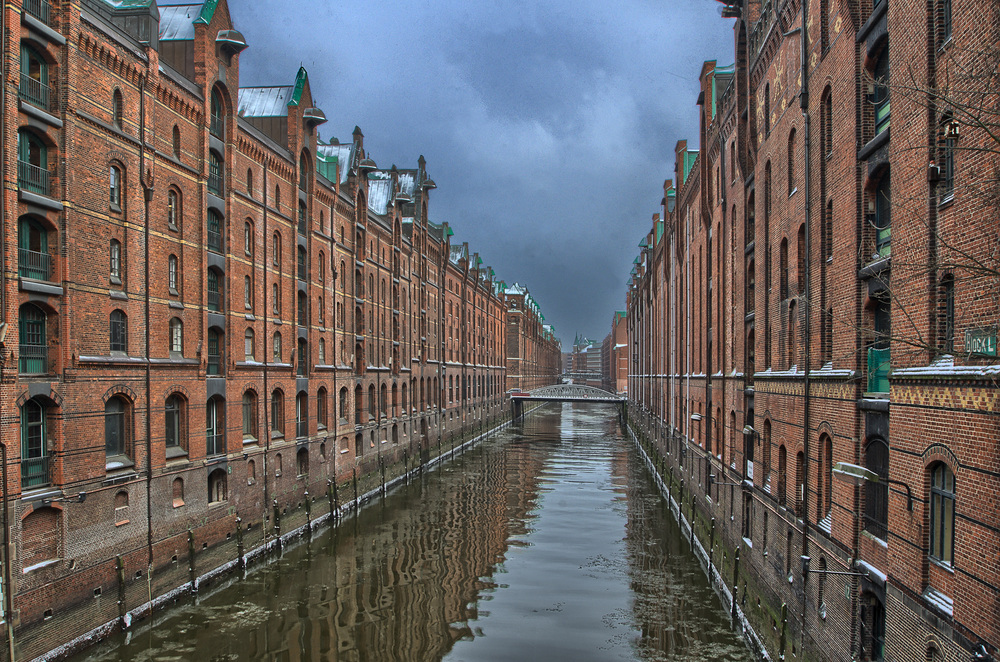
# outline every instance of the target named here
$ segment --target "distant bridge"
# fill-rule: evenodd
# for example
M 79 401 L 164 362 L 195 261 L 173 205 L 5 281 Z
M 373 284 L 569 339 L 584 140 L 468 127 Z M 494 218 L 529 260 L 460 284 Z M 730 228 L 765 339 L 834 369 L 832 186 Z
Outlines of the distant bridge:
M 515 419 L 523 414 L 523 403 L 527 401 L 597 403 L 615 404 L 624 409 L 626 397 L 593 387 L 574 384 L 561 384 L 542 387 L 531 391 L 510 391 L 512 410 Z

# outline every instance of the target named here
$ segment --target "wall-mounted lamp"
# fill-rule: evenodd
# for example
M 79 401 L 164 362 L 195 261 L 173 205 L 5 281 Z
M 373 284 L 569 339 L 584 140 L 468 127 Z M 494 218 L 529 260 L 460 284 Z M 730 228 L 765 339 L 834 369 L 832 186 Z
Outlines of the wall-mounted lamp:
M 690 417 L 692 421 L 699 422 L 703 420 L 703 416 L 699 413 L 695 412 L 697 413 L 692 413 Z
M 913 511 L 913 500 L 911 490 L 907 483 L 882 476 L 864 467 L 857 465 L 842 462 L 838 462 L 834 466 L 832 470 L 833 475 L 839 480 L 858 486 L 865 482 L 895 484 L 905 488 L 907 497 L 907 510 Z

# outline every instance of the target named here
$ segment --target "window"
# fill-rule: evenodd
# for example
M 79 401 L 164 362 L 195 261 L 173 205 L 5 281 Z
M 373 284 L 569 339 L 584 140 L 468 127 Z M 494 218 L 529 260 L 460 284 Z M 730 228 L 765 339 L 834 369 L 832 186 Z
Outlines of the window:
M 281 197 L 280 192 L 280 188 L 276 183 L 274 193 L 274 208 L 280 211 Z
M 800 295 L 804 295 L 806 286 L 805 282 L 806 278 L 806 272 L 807 260 L 805 234 L 805 224 L 799 226 L 797 237 L 797 270 L 798 292 Z
M 207 343 L 208 347 L 207 358 L 207 374 L 211 376 L 219 376 L 223 374 L 224 364 L 223 358 L 224 340 L 222 333 L 219 329 L 213 327 L 208 330 Z
M 111 207 L 117 211 L 121 211 L 122 191 L 123 182 L 121 169 L 115 165 L 111 165 L 109 169 L 109 200 Z
M 56 99 L 49 85 L 49 67 L 43 57 L 35 49 L 25 44 L 21 44 L 21 55 L 20 82 L 18 90 L 20 99 L 45 110 L 54 110 L 52 103 Z
M 833 458 L 831 437 L 824 435 L 820 437 L 819 446 L 820 460 L 818 470 L 818 508 L 817 519 L 822 520 L 831 516 L 832 502 L 832 464 Z
M 325 338 L 320 338 L 318 342 L 318 363 L 322 365 L 326 365 L 325 346 Z
M 127 353 L 127 318 L 124 312 L 120 310 L 115 310 L 110 314 L 109 323 L 110 352 L 116 352 Z
M 218 90 L 213 90 L 211 95 L 210 120 L 210 133 L 219 138 L 225 138 L 225 114 L 224 105 Z
M 308 300 L 305 292 L 300 290 L 297 294 L 297 320 L 299 326 L 308 326 Z
M 936 0 L 935 5 L 934 28 L 935 26 L 935 41 L 937 48 L 941 49 L 952 39 L 952 4 L 951 0 Z
M 280 299 L 280 291 L 279 287 L 277 283 L 272 283 L 272 313 L 275 315 L 280 315 L 281 302 Z
M 19 220 L 18 231 L 18 276 L 40 280 L 50 280 L 52 272 L 51 263 L 51 257 L 48 251 L 48 230 L 37 221 L 28 217 L 24 217 Z
M 242 403 L 242 430 L 244 439 L 251 439 L 256 440 L 258 435 L 257 418 L 257 395 L 253 390 L 248 390 L 243 394 Z
M 51 182 L 47 162 L 47 148 L 39 137 L 27 130 L 21 129 L 18 133 L 18 185 L 20 189 L 44 195 L 50 195 Z
M 275 332 L 273 336 L 273 352 L 272 354 L 274 363 L 280 363 L 282 359 L 282 338 L 280 332 Z
M 307 208 L 304 202 L 299 201 L 298 210 L 298 221 L 297 230 L 299 235 L 305 236 L 307 233 Z
M 208 400 L 206 407 L 206 455 L 217 455 L 225 453 L 225 401 L 219 396 L 214 396 Z
M 273 243 L 272 264 L 280 269 L 281 261 L 281 237 L 279 233 L 275 232 L 273 236 Z
M 884 658 L 885 618 L 885 612 L 882 600 L 875 594 L 871 592 L 863 592 L 860 597 L 860 634 L 861 660 L 868 662 L 881 662 Z
M 309 461 L 308 450 L 305 448 L 300 448 L 297 452 L 296 456 L 297 472 L 297 476 L 303 477 L 308 476 L 309 470 Z
M 249 362 L 254 360 L 255 353 L 254 338 L 254 333 L 253 329 L 248 328 L 245 333 L 245 345 L 244 350 L 245 360 Z
M 780 445 L 778 453 L 778 504 L 783 505 L 786 503 L 787 497 L 786 491 L 787 487 L 787 451 L 785 445 Z
M 939 127 L 938 136 L 939 162 L 940 173 L 939 188 L 940 202 L 946 202 L 952 199 L 954 195 L 955 173 L 955 160 L 956 140 L 959 125 L 951 115 L 945 115 L 942 119 Z
M 930 520 L 928 549 L 930 558 L 938 562 L 949 566 L 953 564 L 955 523 L 955 478 L 951 469 L 943 463 L 936 463 L 931 469 Z
M 300 392 L 296 397 L 296 436 L 299 438 L 308 437 L 308 395 L 304 392 Z
M 226 470 L 219 468 L 213 471 L 209 474 L 207 488 L 208 486 L 208 499 L 209 503 L 217 503 L 226 501 L 228 497 L 227 490 L 227 479 Z
M 115 89 L 113 93 L 113 121 L 115 126 L 120 130 L 123 126 L 123 99 L 121 91 L 119 89 Z
M 875 135 L 879 134 L 890 127 L 890 79 L 889 48 L 887 43 L 883 48 L 876 61 L 872 74 L 874 81 L 871 101 L 874 109 L 875 129 Z
M 793 127 L 789 133 L 787 149 L 787 173 L 788 195 L 790 196 L 795 192 L 796 188 L 795 159 L 795 145 L 796 131 Z
M 223 180 L 224 176 L 224 169 L 223 160 L 220 154 L 214 150 L 210 150 L 209 155 L 208 188 L 209 192 L 219 196 L 223 196 L 224 184 Z
M 219 253 L 223 252 L 223 238 L 222 231 L 223 219 L 219 212 L 214 209 L 209 209 L 207 213 L 207 221 L 206 242 L 208 249 Z
M 166 457 L 170 458 L 180 454 L 186 445 L 185 433 L 186 427 L 183 420 L 184 402 L 180 395 L 174 393 L 165 402 L 165 435 Z
M 209 269 L 207 275 L 207 298 L 208 310 L 217 312 L 221 311 L 223 295 L 219 272 L 214 269 Z
M 338 415 L 340 419 L 346 420 L 347 408 L 347 401 L 348 391 L 346 387 L 342 387 L 339 392 L 338 405 Z
M 105 429 L 106 455 L 109 460 L 114 457 L 127 455 L 130 447 L 130 441 L 128 433 L 128 422 L 129 406 L 121 396 L 114 396 L 108 400 L 105 406 Z
M 184 505 L 184 483 L 182 478 L 178 477 L 173 480 L 172 485 L 172 507 L 177 508 Z
M 271 399 L 271 433 L 272 437 L 279 437 L 284 436 L 284 418 L 283 393 L 279 388 L 273 391 Z
M 244 278 L 245 308 L 248 310 L 252 310 L 253 306 L 253 287 L 251 277 L 247 274 Z
M 45 312 L 34 304 L 27 303 L 21 306 L 19 313 L 19 362 L 18 369 L 21 374 L 44 374 L 48 372 L 47 337 L 47 318 Z
M 779 289 L 780 300 L 785 300 L 789 298 L 788 268 L 789 264 L 788 247 L 788 243 L 787 239 L 783 238 L 780 245 L 779 252 L 779 268 L 780 272 L 779 276 L 780 280 Z
M 865 481 L 864 498 L 865 503 L 863 529 L 883 540 L 887 540 L 888 502 L 888 484 L 883 482 Z M 880 439 L 874 439 L 868 443 L 865 449 L 865 467 L 875 473 L 881 478 L 888 478 L 889 451 L 886 443 Z
M 254 244 L 253 240 L 254 236 L 253 225 L 249 220 L 244 223 L 244 249 L 245 255 L 252 258 Z
M 168 288 L 171 295 L 178 295 L 178 259 L 176 255 L 171 254 L 168 258 Z
M 297 342 L 297 349 L 296 374 L 299 376 L 306 376 L 308 373 L 308 368 L 309 354 L 307 341 L 303 338 L 299 338 Z
M 763 105 L 764 119 L 763 117 L 764 125 L 765 138 L 770 134 L 770 97 L 769 84 L 765 84 Z
M 752 540 L 753 526 L 752 527 L 753 507 L 753 496 L 751 492 L 743 492 L 743 526 L 742 535 L 744 539 Z
M 179 160 L 181 155 L 181 139 L 179 127 L 176 125 L 174 125 L 172 133 L 172 145 L 174 157 Z
M 297 250 L 297 273 L 298 279 L 303 281 L 307 280 L 307 256 L 305 248 L 299 246 Z
M 183 353 L 183 327 L 182 322 L 179 318 L 175 317 L 169 321 L 169 350 L 172 356 L 180 357 Z
M 115 239 L 110 240 L 109 257 L 109 265 L 110 279 L 112 283 L 121 285 L 122 281 L 121 279 L 122 271 L 122 247 L 120 242 Z
M 246 182 L 246 186 L 247 194 L 252 198 L 254 193 L 253 178 L 253 172 L 251 168 L 248 168 L 247 173 Z
M 326 429 L 328 416 L 327 412 L 328 400 L 327 390 L 321 386 L 317 393 L 317 424 L 319 429 Z
M 21 409 L 21 465 L 22 489 L 44 486 L 50 483 L 49 460 L 46 445 L 46 415 L 45 408 L 38 399 L 33 398 L 24 403 Z
M 177 230 L 180 216 L 180 201 L 179 194 L 174 190 L 168 191 L 167 214 L 168 228 L 172 230 Z

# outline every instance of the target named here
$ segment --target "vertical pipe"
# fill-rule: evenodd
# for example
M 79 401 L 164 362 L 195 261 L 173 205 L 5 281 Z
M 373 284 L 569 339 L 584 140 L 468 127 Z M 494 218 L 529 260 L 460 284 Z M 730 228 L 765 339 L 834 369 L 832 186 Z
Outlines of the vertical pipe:
M 808 518 L 809 512 L 807 496 L 809 492 L 809 476 L 811 399 L 810 388 L 811 353 L 811 325 L 812 307 L 810 303 L 811 271 L 811 190 L 810 125 L 808 76 L 809 20 L 809 0 L 802 2 L 802 19 L 800 53 L 801 76 L 800 103 L 803 117 L 804 163 L 803 174 L 804 198 L 805 256 L 803 263 L 805 271 L 804 280 L 805 296 L 800 309 L 804 319 L 803 329 L 804 339 L 804 382 L 803 441 L 802 516 L 804 523 L 802 530 L 802 556 L 808 556 Z M 808 601 L 804 585 L 803 590 L 800 631 L 804 633 L 805 611 Z
M 266 510 L 270 499 L 268 462 L 271 439 L 269 413 L 270 396 L 268 388 L 269 367 L 268 352 L 268 322 L 269 308 L 268 293 L 267 242 L 268 234 L 267 219 L 268 169 L 269 161 L 265 159 L 263 163 L 262 188 L 261 193 L 262 217 L 261 227 L 262 235 L 262 251 L 261 260 L 263 275 L 263 348 L 264 352 L 262 373 L 263 381 L 263 392 L 260 399 L 264 407 L 263 429 L 258 431 L 258 437 L 263 436 L 265 441 L 261 467 L 263 488 L 262 526 L 265 546 L 267 541 Z
M 152 409 L 151 404 L 151 367 L 150 358 L 151 340 L 150 325 L 151 321 L 150 308 L 150 206 L 153 194 L 152 175 L 147 175 L 145 162 L 146 142 L 145 91 L 146 75 L 139 78 L 140 108 L 140 142 L 139 146 L 140 166 L 139 175 L 143 190 L 144 212 L 143 230 L 144 252 L 144 323 L 146 328 L 144 354 L 144 378 L 146 409 L 145 421 L 146 485 L 147 555 L 147 573 L 153 568 L 152 490 L 153 471 L 152 467 L 151 422 Z

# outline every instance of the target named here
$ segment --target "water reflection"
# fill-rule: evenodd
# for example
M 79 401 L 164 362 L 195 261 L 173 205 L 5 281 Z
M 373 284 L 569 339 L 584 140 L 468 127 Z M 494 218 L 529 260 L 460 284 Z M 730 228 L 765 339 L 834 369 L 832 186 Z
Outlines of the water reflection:
M 631 446 L 622 439 L 613 408 L 550 405 L 519 426 L 416 481 L 331 530 L 287 552 L 281 560 L 196 601 L 181 605 L 137 628 L 128 641 L 122 636 L 79 658 L 95 661 L 130 660 L 466 660 L 749 660 L 742 643 L 731 634 L 719 606 Z

